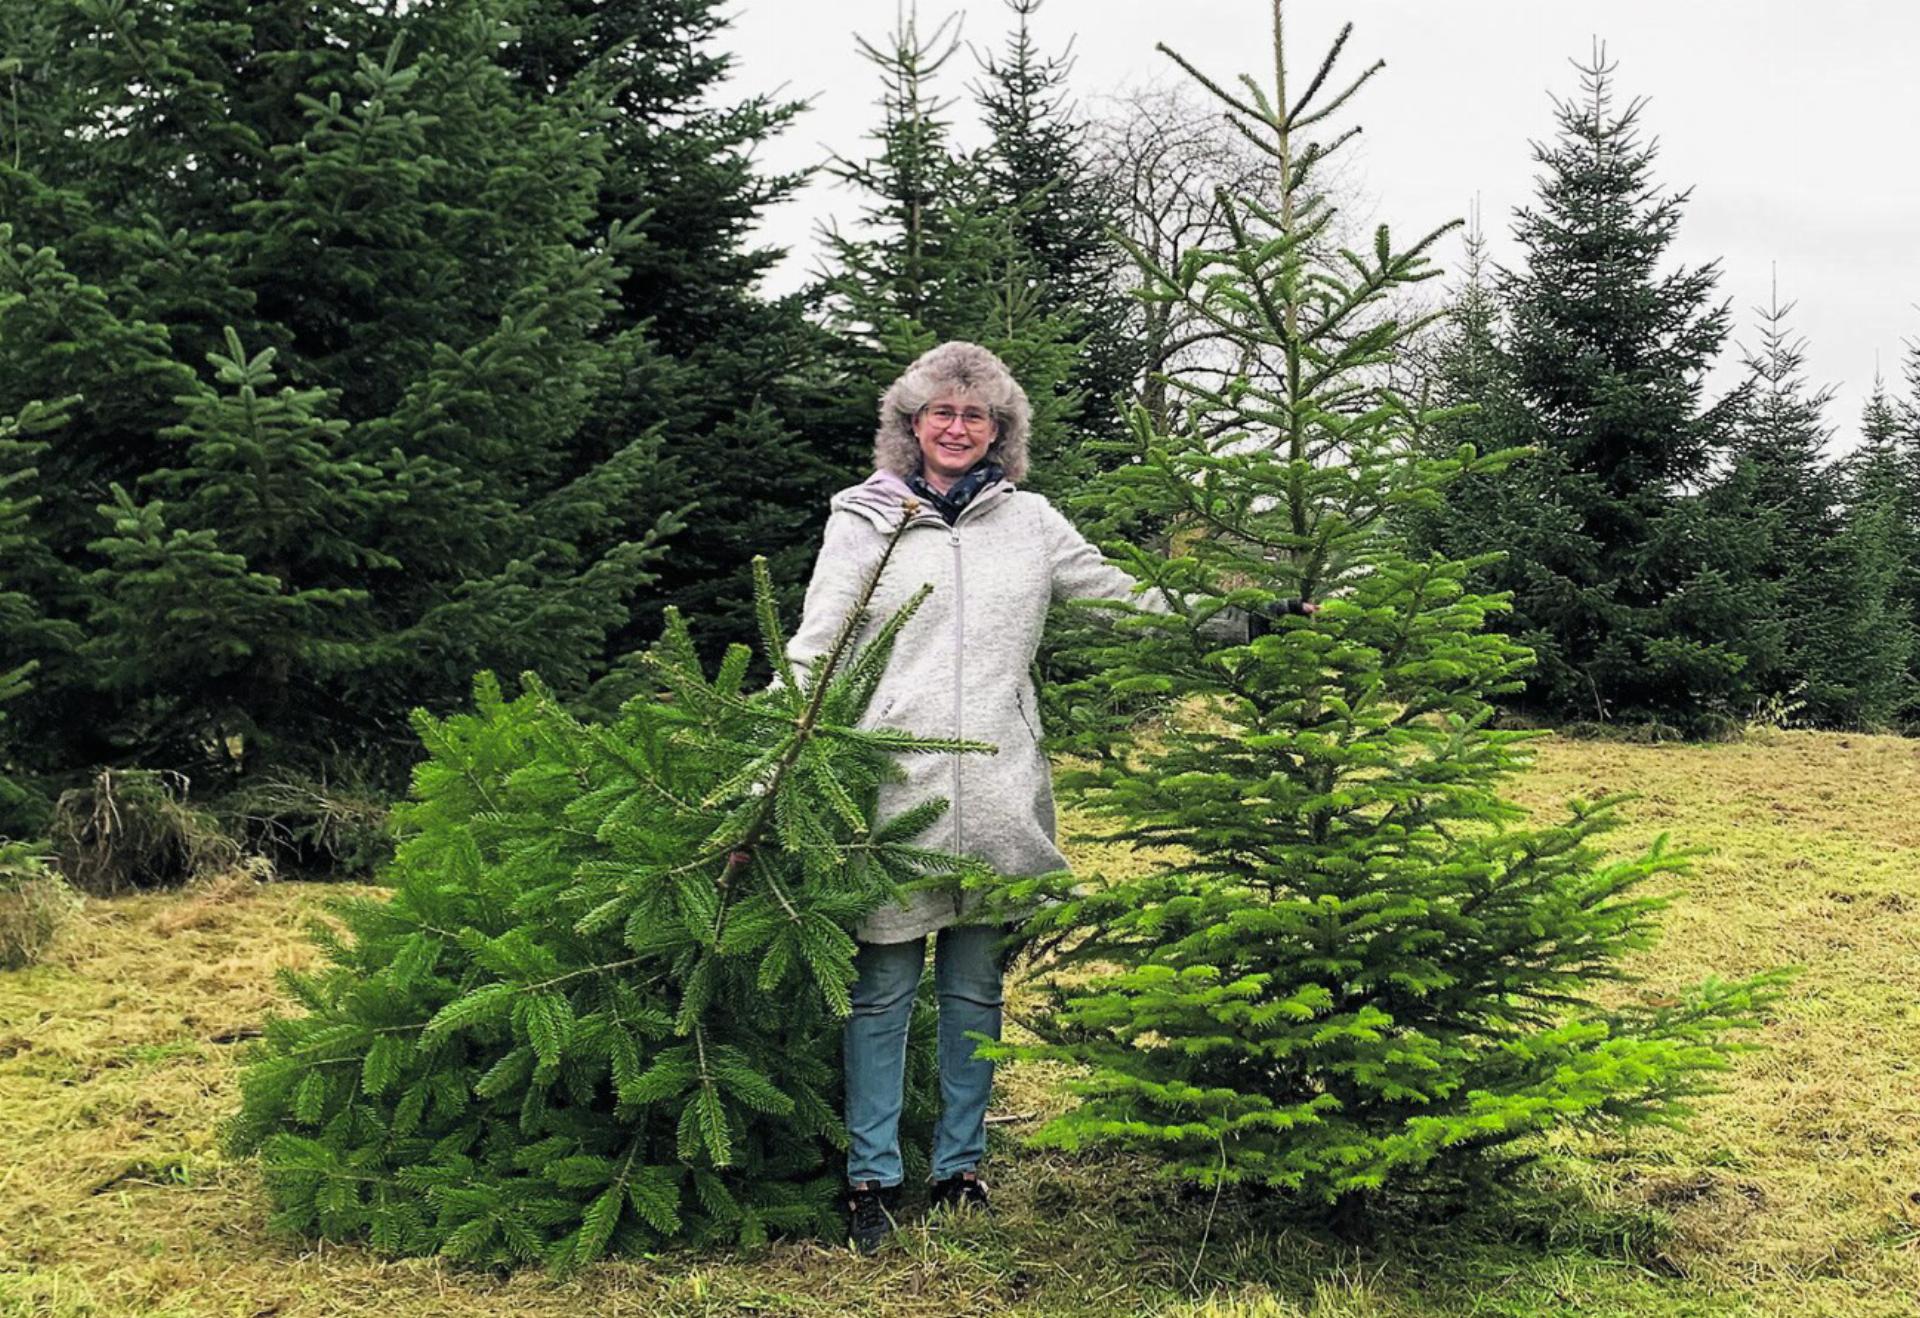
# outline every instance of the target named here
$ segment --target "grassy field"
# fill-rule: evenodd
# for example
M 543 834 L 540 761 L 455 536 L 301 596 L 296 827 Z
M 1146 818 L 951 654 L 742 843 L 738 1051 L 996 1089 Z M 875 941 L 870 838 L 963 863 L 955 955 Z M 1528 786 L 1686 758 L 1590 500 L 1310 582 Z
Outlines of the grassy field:
M 873 1260 L 811 1244 L 781 1244 L 756 1257 L 679 1255 L 597 1266 L 572 1281 L 472 1271 L 271 1236 L 257 1174 L 219 1152 L 217 1126 L 235 1104 L 234 1044 L 274 1004 L 273 969 L 309 959 L 301 928 L 336 887 L 227 881 L 183 893 L 92 902 L 46 965 L 0 977 L 0 1315 L 441 1315 L 954 1314 L 1383 1315 L 1907 1315 L 1920 1311 L 1920 740 L 1785 732 L 1742 745 L 1652 746 L 1548 740 L 1516 796 L 1546 812 L 1571 795 L 1640 791 L 1615 842 L 1626 851 L 1667 830 L 1676 845 L 1707 849 L 1668 915 L 1666 941 L 1643 959 L 1641 993 L 1791 963 L 1805 968 L 1763 1035 L 1767 1050 L 1745 1056 L 1688 1130 L 1566 1144 L 1527 1198 L 1354 1249 L 1235 1204 L 1182 1199 L 1125 1160 L 1028 1154 L 1018 1147 L 1019 1119 L 994 1127 L 995 1216 L 914 1228 Z M 1029 1065 L 1005 1070 L 997 1110 L 1022 1119 L 1059 1106 L 1059 1076 Z M 1083 869 L 1116 862 L 1081 851 Z

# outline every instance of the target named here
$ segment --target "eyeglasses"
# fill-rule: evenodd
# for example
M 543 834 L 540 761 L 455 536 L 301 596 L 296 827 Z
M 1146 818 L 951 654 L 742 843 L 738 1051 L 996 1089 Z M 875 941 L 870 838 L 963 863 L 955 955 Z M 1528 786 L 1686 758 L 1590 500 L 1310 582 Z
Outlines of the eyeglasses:
M 968 431 L 975 433 L 982 432 L 992 425 L 994 418 L 990 412 L 970 407 L 958 411 L 950 406 L 941 405 L 922 409 L 920 415 L 931 422 L 938 428 L 943 430 L 951 426 L 955 419 L 959 419 Z

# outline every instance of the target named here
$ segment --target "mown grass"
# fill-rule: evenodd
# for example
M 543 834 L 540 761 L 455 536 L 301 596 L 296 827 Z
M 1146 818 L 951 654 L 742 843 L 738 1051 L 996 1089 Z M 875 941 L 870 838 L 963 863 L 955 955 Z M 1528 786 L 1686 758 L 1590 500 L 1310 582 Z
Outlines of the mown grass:
M 1767 1050 L 1742 1057 L 1687 1131 L 1561 1140 L 1526 1198 L 1458 1218 L 1397 1228 L 1364 1248 L 1341 1243 L 1232 1200 L 1183 1199 L 1134 1162 L 1021 1151 L 1018 1120 L 994 1128 L 995 1215 L 912 1228 L 874 1260 L 805 1242 L 780 1244 L 757 1256 L 676 1254 L 597 1266 L 571 1281 L 469 1270 L 272 1236 L 256 1171 L 221 1154 L 217 1127 L 235 1105 L 234 1046 L 276 1001 L 272 970 L 310 959 L 302 929 L 337 887 L 224 881 L 176 894 L 93 901 L 46 965 L 0 977 L 0 1315 L 529 1315 L 1142 1313 L 1199 1318 L 1339 1318 L 1457 1315 L 1912 1315 L 1920 1305 L 1920 741 L 1786 732 L 1754 744 L 1653 746 L 1547 740 L 1515 796 L 1548 813 L 1567 797 L 1630 789 L 1644 794 L 1614 840 L 1626 851 L 1667 830 L 1676 844 L 1707 849 L 1669 912 L 1664 944 L 1641 959 L 1639 993 L 1660 994 L 1709 974 L 1737 975 L 1785 963 L 1804 967 L 1764 1034 Z M 1020 1065 L 1004 1072 L 997 1110 L 1011 1117 L 1041 1116 L 1064 1103 L 1056 1070 Z M 1077 858 L 1088 870 L 1125 861 L 1087 848 Z

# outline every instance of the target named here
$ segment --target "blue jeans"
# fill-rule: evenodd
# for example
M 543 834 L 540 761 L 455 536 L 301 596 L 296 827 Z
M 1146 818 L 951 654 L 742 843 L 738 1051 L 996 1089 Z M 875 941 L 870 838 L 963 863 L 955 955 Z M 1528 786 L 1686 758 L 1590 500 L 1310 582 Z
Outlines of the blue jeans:
M 898 1132 L 902 1108 L 908 1024 L 924 967 L 926 938 L 897 943 L 859 944 L 851 1013 L 844 1032 L 849 1181 L 897 1185 L 904 1179 Z M 966 1033 L 977 1032 L 995 1040 L 1000 1037 L 1004 930 L 991 926 L 950 926 L 936 933 L 935 976 L 938 1005 L 938 1059 L 942 1106 L 934 1142 L 932 1174 L 936 1181 L 976 1167 L 985 1151 L 985 1122 L 994 1069 L 993 1062 L 973 1057 L 977 1045 Z

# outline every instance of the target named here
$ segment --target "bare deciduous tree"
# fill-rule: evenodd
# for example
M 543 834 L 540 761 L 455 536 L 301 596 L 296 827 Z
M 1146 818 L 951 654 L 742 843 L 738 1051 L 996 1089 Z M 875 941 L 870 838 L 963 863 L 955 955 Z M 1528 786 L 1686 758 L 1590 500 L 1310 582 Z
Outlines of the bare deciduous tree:
M 1103 99 L 1088 136 L 1100 169 L 1112 186 L 1123 218 L 1123 237 L 1147 263 L 1165 270 L 1179 270 L 1188 253 L 1231 246 L 1221 195 L 1277 205 L 1280 189 L 1274 161 L 1236 131 L 1225 116 L 1183 85 L 1146 85 Z M 1269 374 L 1263 362 L 1246 359 L 1221 328 L 1178 299 L 1140 295 L 1147 289 L 1137 266 L 1123 272 L 1137 300 L 1135 312 L 1144 359 L 1136 394 L 1163 432 L 1180 410 L 1171 378 L 1204 379 L 1217 386 L 1242 373 L 1257 378 Z M 1316 190 L 1344 201 L 1320 241 L 1335 252 L 1362 231 L 1372 200 L 1363 196 L 1351 169 L 1329 168 L 1326 178 L 1315 177 Z

